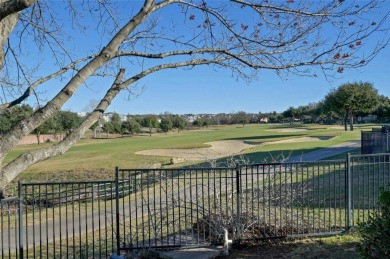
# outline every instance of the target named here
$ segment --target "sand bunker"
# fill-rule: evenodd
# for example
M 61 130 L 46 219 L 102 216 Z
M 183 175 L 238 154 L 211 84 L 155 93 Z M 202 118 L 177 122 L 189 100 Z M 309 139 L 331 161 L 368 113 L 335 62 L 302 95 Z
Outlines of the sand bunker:
M 328 129 L 344 130 L 344 126 L 331 126 L 333 127 L 328 127 Z
M 257 145 L 245 143 L 244 141 L 232 140 L 225 141 L 219 141 L 204 143 L 211 146 L 206 148 L 182 149 L 161 149 L 145 150 L 136 152 L 135 154 L 142 155 L 158 156 L 173 157 L 180 157 L 186 160 L 199 160 L 216 159 L 236 154 L 248 149 L 252 148 Z
M 319 136 L 317 137 L 307 137 L 295 138 L 283 140 L 271 142 L 267 142 L 266 144 L 274 144 L 289 143 L 306 142 L 313 141 L 328 140 L 334 137 L 328 136 Z
M 306 137 L 296 138 L 264 143 L 259 143 L 244 141 L 235 140 L 217 141 L 205 143 L 211 146 L 204 148 L 182 149 L 156 149 L 139 151 L 134 154 L 140 155 L 157 156 L 161 156 L 175 158 L 182 158 L 193 161 L 215 159 L 234 155 L 246 150 L 260 145 L 269 144 L 291 143 L 300 142 L 314 141 L 327 140 L 333 137 L 326 136 L 322 136 L 318 137 Z
M 266 131 L 279 132 L 298 132 L 307 131 L 307 129 L 297 128 L 286 128 L 284 129 L 276 129 L 268 130 Z

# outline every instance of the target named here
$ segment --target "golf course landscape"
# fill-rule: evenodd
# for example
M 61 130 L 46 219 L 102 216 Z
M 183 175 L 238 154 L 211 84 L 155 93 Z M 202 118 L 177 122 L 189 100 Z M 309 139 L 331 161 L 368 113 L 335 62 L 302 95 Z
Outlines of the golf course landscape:
M 266 124 L 249 124 L 247 125 L 212 126 L 181 131 L 180 132 L 156 133 L 151 137 L 147 134 L 141 134 L 132 136 L 93 139 L 87 135 L 66 153 L 58 157 L 47 160 L 32 166 L 20 175 L 11 186 L 15 186 L 18 181 L 28 182 L 49 181 L 62 181 L 96 179 L 112 179 L 115 166 L 122 168 L 145 168 L 160 167 L 167 168 L 187 166 L 210 166 L 210 162 L 219 165 L 226 165 L 226 160 L 234 158 L 244 158 L 247 163 L 275 162 L 294 156 L 346 142 L 360 139 L 360 131 L 370 129 L 376 126 L 371 124 L 358 125 L 355 131 L 344 131 L 340 125 Z M 55 143 L 45 143 L 38 146 L 34 144 L 17 146 L 6 158 L 6 163 L 25 151 L 48 145 L 55 145 Z M 171 158 L 181 158 L 181 163 L 171 164 Z
M 354 131 L 345 131 L 341 125 L 299 124 L 248 124 L 244 126 L 236 124 L 225 126 L 193 127 L 178 132 L 172 131 L 168 133 L 154 132 L 151 137 L 147 131 L 133 136 L 114 135 L 92 138 L 92 133 L 87 134 L 67 152 L 60 156 L 33 165 L 8 186 L 8 196 L 17 195 L 19 180 L 25 185 L 24 194 L 26 200 L 25 219 L 26 233 L 38 233 L 37 230 L 53 232 L 52 237 L 35 250 L 30 241 L 26 240 L 28 252 L 33 256 L 46 250 L 48 254 L 64 253 L 71 242 L 86 248 L 69 249 L 75 256 L 79 253 L 100 253 L 104 242 L 106 254 L 113 249 L 114 232 L 111 224 L 115 208 L 120 208 L 124 221 L 131 225 L 123 229 L 123 239 L 128 236 L 127 232 L 137 240 L 143 240 L 145 235 L 151 235 L 149 240 L 156 240 L 149 226 L 155 222 L 165 222 L 162 238 L 172 238 L 170 231 L 176 236 L 175 228 L 183 228 L 182 232 L 192 227 L 196 230 L 209 228 L 198 224 L 208 216 L 196 211 L 196 218 L 186 214 L 196 208 L 211 206 L 210 197 L 221 197 L 220 206 L 227 208 L 234 222 L 235 209 L 234 200 L 228 200 L 231 186 L 235 186 L 234 178 L 227 177 L 228 171 L 217 172 L 219 167 L 234 167 L 237 163 L 249 165 L 260 163 L 278 163 L 316 151 L 327 150 L 350 143 L 356 143 L 348 152 L 354 154 L 360 154 L 359 142 L 361 131 L 381 126 L 373 124 L 357 124 Z M 257 228 L 245 228 L 245 235 L 257 236 L 256 229 L 265 224 L 274 227 L 278 225 L 275 219 L 281 217 L 280 222 L 294 222 L 299 224 L 290 230 L 298 232 L 315 231 L 317 227 L 336 229 L 342 228 L 345 211 L 343 203 L 339 203 L 336 196 L 343 192 L 342 181 L 343 163 L 334 167 L 327 166 L 325 160 L 322 169 L 315 174 L 316 164 L 303 165 L 296 170 L 291 167 L 289 175 L 285 174 L 279 176 L 278 165 L 266 167 L 261 165 L 252 169 L 242 169 L 242 187 L 245 191 L 242 196 L 243 212 L 248 222 L 259 222 Z M 276 245 L 275 249 L 292 258 L 299 258 L 305 253 L 302 249 L 311 249 L 316 255 L 330 256 L 334 250 L 341 254 L 352 252 L 352 258 L 359 255 L 355 248 L 360 239 L 355 235 L 327 238 L 298 240 Z M 113 183 L 95 182 L 102 180 L 114 180 L 116 167 L 119 167 L 121 180 L 131 186 L 129 194 L 120 189 L 119 206 L 113 204 L 113 198 L 90 200 L 87 194 L 92 187 L 92 193 L 106 197 L 113 197 Z M 18 145 L 5 160 L 10 161 L 22 153 L 46 145 L 56 145 L 56 141 L 40 144 Z M 60 203 L 55 206 L 49 206 L 47 195 L 61 195 L 62 191 L 68 192 L 65 196 L 73 202 L 69 205 Z M 331 153 L 320 159 L 346 159 L 345 152 Z M 362 175 L 356 170 L 354 185 L 368 179 L 363 168 Z M 259 254 L 251 249 L 235 251 L 237 256 Z M 156 215 L 140 213 L 145 206 L 156 211 Z M 276 203 L 269 203 L 282 188 L 287 196 L 278 196 Z M 354 193 L 363 199 L 367 192 L 358 188 Z M 277 253 L 269 246 L 263 252 L 264 256 Z M 80 227 L 82 220 L 89 222 L 85 230 Z M 273 177 L 264 173 L 272 167 L 274 171 Z M 188 203 L 176 203 L 174 197 L 179 197 Z M 75 231 L 73 239 L 68 236 L 68 228 Z M 352 215 L 367 215 L 367 211 L 361 210 Z M 107 232 L 106 240 L 102 236 L 103 226 Z M 296 194 L 292 201 L 288 191 Z M 10 226 L 2 229 L 12 231 L 14 227 Z M 269 214 L 264 214 L 265 207 L 270 209 Z M 66 229 L 62 227 L 61 220 L 66 222 Z M 98 240 L 100 244 L 95 247 L 93 240 Z M 307 228 L 301 227 L 310 223 L 314 225 Z M 368 195 L 369 201 L 373 203 L 373 196 Z M 206 189 L 208 199 L 202 196 Z M 216 194 L 209 194 L 210 190 L 215 190 Z M 214 211 L 209 215 L 221 215 Z M 11 220 L 17 220 L 16 216 L 10 216 Z M 252 210 L 244 212 L 250 205 Z M 319 200 L 326 195 L 329 199 Z M 289 226 L 281 226 L 280 231 Z M 61 234 L 66 232 L 66 240 Z M 56 252 L 55 247 L 63 248 Z M 138 171 L 134 169 L 153 169 Z M 279 187 L 277 192 L 270 191 Z M 165 209 L 168 219 L 164 218 Z M 337 203 L 340 207 L 331 207 Z M 161 172 L 160 168 L 169 170 Z M 152 199 L 149 204 L 147 197 Z M 156 204 L 160 200 L 161 206 Z M 173 217 L 172 222 L 167 220 Z M 48 246 L 43 245 L 54 242 Z

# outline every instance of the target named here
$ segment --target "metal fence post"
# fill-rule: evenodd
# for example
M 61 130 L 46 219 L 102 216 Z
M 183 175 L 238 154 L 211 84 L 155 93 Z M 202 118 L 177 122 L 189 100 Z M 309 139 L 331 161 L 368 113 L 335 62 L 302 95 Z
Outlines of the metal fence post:
M 347 162 L 346 181 L 346 210 L 347 208 L 346 215 L 346 231 L 349 232 L 351 227 L 352 211 L 352 182 L 351 167 L 352 169 L 351 155 L 349 152 L 347 155 Z
M 19 180 L 18 185 L 18 190 L 19 208 L 19 258 L 22 259 L 23 259 L 23 205 L 22 188 L 23 184 Z
M 241 177 L 240 170 L 241 168 L 239 164 L 237 162 L 235 170 L 236 172 L 236 190 L 237 208 L 237 242 L 240 243 L 241 239 L 241 200 L 240 187 L 240 183 Z
M 120 228 L 120 222 L 119 198 L 119 171 L 118 167 L 115 167 L 115 193 L 116 211 L 116 237 L 117 255 L 120 255 L 120 232 L 119 234 Z

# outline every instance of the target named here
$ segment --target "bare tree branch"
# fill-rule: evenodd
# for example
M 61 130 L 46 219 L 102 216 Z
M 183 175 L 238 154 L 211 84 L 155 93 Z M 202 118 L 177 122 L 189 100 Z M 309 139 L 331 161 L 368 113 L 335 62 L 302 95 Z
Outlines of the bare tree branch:
M 11 108 L 12 107 L 21 103 L 27 99 L 32 93 L 35 88 L 40 85 L 67 72 L 67 71 L 71 69 L 75 69 L 77 64 L 92 58 L 92 56 L 84 58 L 83 58 L 71 63 L 65 67 L 54 73 L 45 77 L 41 78 L 29 85 L 27 89 L 25 90 L 23 94 L 14 100 L 8 103 L 4 103 L 0 105 L 0 111 Z
M 34 4 L 37 0 L 5 0 L 0 2 L 0 21 L 7 17 L 9 15 L 17 13 L 29 7 Z

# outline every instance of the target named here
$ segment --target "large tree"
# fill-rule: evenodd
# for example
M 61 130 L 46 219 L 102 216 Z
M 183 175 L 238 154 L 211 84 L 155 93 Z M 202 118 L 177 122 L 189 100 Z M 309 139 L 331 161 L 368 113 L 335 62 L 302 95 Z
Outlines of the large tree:
M 0 53 L 1 85 L 0 108 L 3 112 L 33 97 L 40 107 L 29 116 L 17 122 L 0 139 L 0 186 L 1 190 L 21 172 L 33 164 L 64 153 L 95 123 L 120 91 L 126 90 L 132 93 L 137 82 L 154 73 L 169 69 L 186 68 L 207 65 L 214 69 L 225 68 L 231 69 L 233 75 L 249 80 L 254 79 L 257 72 L 263 69 L 273 70 L 280 75 L 289 73 L 316 77 L 320 70 L 329 76 L 344 72 L 349 68 L 361 67 L 369 63 L 388 42 L 386 31 L 387 15 L 374 15 L 381 7 L 382 0 L 356 1 L 326 0 L 322 1 L 302 0 L 270 1 L 235 0 L 227 1 L 184 0 L 104 1 L 71 1 L 57 2 L 30 0 L 0 0 Z M 82 87 L 97 88 L 93 78 L 99 76 L 107 85 L 107 91 L 91 113 L 59 143 L 24 153 L 4 166 L 2 162 L 22 137 L 28 134 L 59 112 L 62 107 Z M 368 38 L 376 39 L 376 44 L 368 44 Z M 42 96 L 48 90 L 55 95 Z
M 162 118 L 160 123 L 159 124 L 159 128 L 164 132 L 167 134 L 171 129 L 172 131 L 173 125 L 173 124 L 171 120 L 168 116 Z
M 244 128 L 246 123 L 247 124 L 249 121 L 249 116 L 246 112 L 242 111 L 240 111 L 235 113 L 232 116 L 232 122 L 235 124 L 242 124 Z
M 158 128 L 159 124 L 158 117 L 154 115 L 148 115 L 143 118 L 141 126 L 148 128 L 148 131 L 151 138 L 153 130 L 153 129 Z
M 380 95 L 379 98 L 379 102 L 377 110 L 373 113 L 378 116 L 377 117 L 379 121 L 385 121 L 390 119 L 390 98 L 386 96 L 382 95 Z
M 378 99 L 379 97 L 377 91 L 371 83 L 365 82 L 356 82 L 354 83 L 348 83 L 344 84 L 333 90 L 328 93 L 325 98 L 325 105 L 329 111 L 332 111 L 337 113 L 344 118 L 345 131 L 347 131 L 347 124 L 349 120 L 350 126 L 350 130 L 353 131 L 353 119 L 356 114 L 361 113 L 368 113 L 373 112 L 376 110 L 378 103 Z
M 291 106 L 286 110 L 285 111 L 284 110 L 282 114 L 284 118 L 289 119 L 290 126 L 291 125 L 292 125 L 295 119 L 298 115 L 299 114 L 297 109 Z

